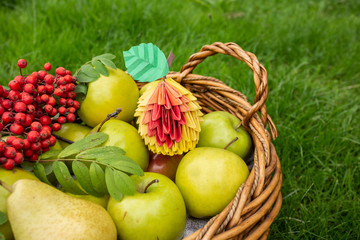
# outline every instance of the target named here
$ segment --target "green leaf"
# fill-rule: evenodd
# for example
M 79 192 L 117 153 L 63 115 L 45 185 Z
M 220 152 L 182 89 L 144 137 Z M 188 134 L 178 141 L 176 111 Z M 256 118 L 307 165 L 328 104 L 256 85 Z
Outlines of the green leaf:
M 34 172 L 35 176 L 39 178 L 41 181 L 46 183 L 50 185 L 52 185 L 47 178 L 47 174 L 46 174 L 44 166 L 40 163 L 37 162 L 33 164 Z
M 100 59 L 100 60 L 104 65 L 112 68 L 116 70 L 117 68 L 115 64 L 110 60 L 106 59 Z
M 1 233 L 0 234 L 0 240 L 6 240 L 4 235 Z
M 59 154 L 62 150 L 50 150 L 40 155 L 38 159 L 40 160 L 51 159 L 57 159 Z
M 85 74 L 81 71 L 77 74 L 77 76 L 76 77 L 78 82 L 85 83 L 93 82 L 94 81 L 98 79 L 98 77 L 91 77 Z
M 115 163 L 110 165 L 120 171 L 141 176 L 145 174 L 144 173 L 140 166 L 134 161 L 118 161 Z
M 114 146 L 102 146 L 104 147 L 99 147 L 90 149 L 82 152 L 77 155 L 76 158 L 81 159 L 88 159 L 105 158 L 110 157 L 108 158 L 114 157 L 125 154 L 125 151 L 122 149 L 118 147 Z
M 119 188 L 120 188 L 122 193 L 126 195 L 133 195 L 136 191 L 136 187 L 134 183 L 128 175 L 120 171 L 113 171 L 114 179 L 118 187 Z
M 87 93 L 88 88 L 87 85 L 83 84 L 77 84 L 75 87 L 74 92 L 78 94 L 80 94 L 78 93 L 86 95 Z
M 90 164 L 90 168 L 89 170 L 90 174 L 91 182 L 94 188 L 94 190 L 100 193 L 105 194 L 107 193 L 107 188 L 105 180 L 105 175 L 103 170 L 97 163 L 93 162 Z
M 101 74 L 105 76 L 109 76 L 109 72 L 108 71 L 104 65 L 103 63 L 96 59 L 93 59 L 91 63 L 92 63 L 92 64 L 95 68 L 96 71 Z
M 107 188 L 109 193 L 115 200 L 120 201 L 123 197 L 122 191 L 116 183 L 113 171 L 112 169 L 107 167 L 105 170 L 105 179 Z
M 80 72 L 81 72 L 86 75 L 90 77 L 97 78 L 101 77 L 100 76 L 100 75 L 91 65 L 87 64 L 88 65 L 83 65 L 81 68 Z
M 4 212 L 0 211 L 0 226 L 7 222 L 8 221 L 8 217 L 7 216 Z
M 105 195 L 104 194 L 97 192 L 93 187 L 91 183 L 91 179 L 89 170 L 87 166 L 83 163 L 79 161 L 73 161 L 72 165 L 72 169 L 76 178 L 81 186 L 87 193 L 97 197 L 101 197 Z
M 57 180 L 65 191 L 73 194 L 80 195 L 86 195 L 86 192 L 85 192 L 78 186 L 73 178 L 70 173 L 65 163 L 64 163 L 60 161 L 55 161 L 53 164 L 53 170 Z
M 100 55 L 93 58 L 94 59 L 107 59 L 111 60 L 115 58 L 116 58 L 116 56 L 112 54 L 108 53 L 106 53 L 101 55 Z
M 136 80 L 143 82 L 151 82 L 156 80 L 166 75 L 169 71 L 167 60 L 164 54 L 158 47 L 151 43 L 147 44 L 143 43 L 137 46 L 134 46 L 128 51 L 123 52 L 125 63 L 128 73 Z
M 106 141 L 107 141 L 108 137 L 108 135 L 104 133 L 100 132 L 99 132 L 88 135 L 84 138 L 80 140 L 75 142 L 64 149 L 61 152 L 58 156 L 60 158 L 64 158 L 78 153 L 83 151 L 100 145 Z

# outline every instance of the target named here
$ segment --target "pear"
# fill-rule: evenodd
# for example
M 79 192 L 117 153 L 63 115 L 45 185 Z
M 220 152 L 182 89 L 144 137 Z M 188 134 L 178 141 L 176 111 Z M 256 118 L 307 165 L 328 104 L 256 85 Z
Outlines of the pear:
M 12 187 L 12 192 L 7 201 L 8 217 L 16 240 L 43 240 L 47 239 L 58 240 L 116 240 L 117 236 L 116 227 L 110 216 L 104 208 L 99 205 L 89 201 L 72 197 L 51 186 L 44 183 L 32 180 L 23 179 L 16 182 Z

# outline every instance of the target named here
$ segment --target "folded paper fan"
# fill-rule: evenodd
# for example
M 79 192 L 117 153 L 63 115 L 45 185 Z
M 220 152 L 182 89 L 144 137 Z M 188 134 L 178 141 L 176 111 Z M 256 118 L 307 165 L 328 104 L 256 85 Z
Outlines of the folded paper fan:
M 202 116 L 201 108 L 197 101 L 196 97 L 189 91 L 171 78 L 166 78 L 148 90 L 139 98 L 138 105 L 134 117 L 138 117 L 137 122 L 139 125 L 139 132 L 151 152 L 167 155 L 181 154 L 195 148 L 199 138 L 200 127 L 200 123 Z

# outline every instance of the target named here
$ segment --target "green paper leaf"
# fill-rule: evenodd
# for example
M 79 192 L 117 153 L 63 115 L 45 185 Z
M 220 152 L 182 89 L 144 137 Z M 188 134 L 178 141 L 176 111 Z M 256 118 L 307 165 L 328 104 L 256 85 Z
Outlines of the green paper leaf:
M 100 145 L 106 141 L 107 141 L 108 137 L 108 135 L 104 133 L 100 132 L 97 132 L 89 135 L 84 138 L 80 140 L 75 142 L 64 149 L 61 152 L 58 156 L 60 158 L 65 158 L 83 151 Z
M 8 220 L 7 216 L 4 212 L 0 211 L 0 226 L 7 222 Z
M 109 72 L 108 71 L 103 63 L 96 59 L 93 59 L 91 63 L 92 63 L 92 64 L 95 68 L 96 71 L 101 74 L 105 76 L 109 76 Z
M 106 158 L 110 158 L 125 154 L 125 151 L 122 149 L 118 147 L 114 146 L 102 146 L 104 147 L 99 147 L 90 149 L 82 152 L 77 155 L 76 158 L 81 159 L 87 159 Z
M 40 160 L 51 159 L 57 159 L 57 158 L 59 154 L 62 150 L 50 150 L 40 155 L 38 159 Z
M 151 43 L 147 44 L 143 43 L 137 46 L 134 46 L 128 51 L 123 52 L 125 63 L 128 73 L 136 80 L 140 82 L 151 82 L 156 80 L 168 74 L 169 70 L 167 60 L 164 54 L 158 47 Z
M 93 187 L 91 183 L 91 179 L 89 170 L 87 166 L 83 163 L 79 161 L 73 161 L 72 165 L 72 169 L 76 178 L 81 186 L 87 193 L 97 197 L 102 197 L 105 195 L 104 194 L 97 192 Z
M 116 58 L 116 56 L 112 54 L 108 53 L 106 53 L 101 55 L 100 55 L 93 58 L 94 59 L 107 59 L 111 60 L 115 58 Z
M 85 192 L 78 186 L 73 178 L 70 173 L 65 163 L 64 163 L 60 161 L 55 161 L 53 164 L 53 170 L 57 180 L 64 190 L 67 192 L 78 195 L 86 195 L 87 193 Z
M 100 59 L 100 60 L 104 65 L 112 68 L 116 70 L 118 68 L 116 66 L 111 60 L 107 59 Z
M 87 93 L 88 88 L 87 85 L 83 84 L 77 84 L 75 87 L 74 91 L 76 94 L 80 94 L 78 93 L 86 95 Z
M 47 178 L 47 174 L 46 174 L 44 166 L 40 163 L 37 162 L 33 164 L 34 172 L 35 176 L 39 178 L 41 181 L 50 185 L 52 185 Z
M 93 186 L 94 190 L 100 193 L 105 194 L 107 193 L 106 188 L 107 190 L 107 186 L 105 180 L 105 174 L 103 170 L 97 163 L 93 162 L 90 165 L 90 170 L 89 168 L 91 182 Z
M 93 82 L 94 81 L 98 79 L 98 77 L 91 77 L 85 74 L 81 71 L 80 71 L 76 77 L 78 82 L 85 83 Z
M 108 191 L 111 196 L 112 197 L 116 200 L 120 202 L 123 197 L 123 195 L 121 189 L 118 185 L 115 180 L 114 174 L 112 169 L 107 167 L 105 170 L 105 179 Z

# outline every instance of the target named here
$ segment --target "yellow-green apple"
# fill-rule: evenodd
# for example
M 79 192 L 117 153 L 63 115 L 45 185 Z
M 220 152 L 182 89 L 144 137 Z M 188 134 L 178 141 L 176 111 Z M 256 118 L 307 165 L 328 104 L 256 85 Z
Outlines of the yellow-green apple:
M 248 156 L 251 151 L 252 147 L 252 143 L 251 138 L 247 131 L 243 127 L 239 127 L 241 122 L 238 118 L 227 112 L 223 111 L 215 111 L 204 115 L 201 125 L 201 131 L 199 137 L 199 141 L 196 147 L 207 147 L 224 148 L 233 140 L 237 137 L 239 139 L 229 145 L 226 149 L 230 151 L 235 153 L 244 159 Z
M 248 168 L 244 161 L 236 154 L 227 150 L 218 148 L 200 147 L 188 152 L 181 161 L 178 167 L 176 175 L 176 184 L 180 190 L 184 199 L 189 214 L 194 217 L 201 218 L 213 216 L 221 212 L 234 197 L 238 189 L 247 178 L 249 174 Z
M 136 128 L 127 122 L 115 119 L 110 119 L 103 124 L 100 130 L 102 132 L 108 134 L 108 140 L 102 145 L 107 146 L 116 146 L 121 148 L 125 151 L 125 155 L 127 156 L 139 164 L 140 167 L 144 170 L 146 170 L 148 165 L 149 159 L 149 155 L 148 150 L 144 142 L 138 132 Z M 90 134 L 98 130 L 99 126 L 96 126 L 90 133 Z
M 59 131 L 54 131 L 54 135 L 55 133 L 56 135 L 74 142 L 83 139 L 91 130 L 91 128 L 87 126 L 76 123 L 64 123 Z M 59 142 L 62 148 L 64 148 L 68 146 L 70 144 L 61 140 L 57 140 L 57 142 Z
M 125 72 L 119 69 L 107 68 L 109 72 L 109 76 L 100 75 L 98 79 L 89 83 L 87 93 L 85 98 L 81 103 L 78 113 L 80 117 L 88 126 L 93 127 L 102 122 L 106 118 L 107 114 L 114 112 L 119 106 L 122 110 L 117 119 L 129 122 L 134 118 L 134 113 L 137 106 L 137 102 L 139 95 L 139 90 L 134 80 Z
M 154 153 L 150 152 L 150 156 L 149 165 L 146 171 L 150 172 L 154 172 L 162 174 L 168 177 L 172 180 L 175 181 L 175 177 L 177 168 L 183 156 L 184 155 L 173 155 L 173 156 Z
M 5 170 L 4 168 L 0 168 L 0 180 L 6 184 L 10 186 L 14 184 L 17 180 L 22 179 L 28 179 L 39 180 L 35 176 L 27 171 L 17 167 L 16 167 L 11 170 Z M 6 201 L 6 200 L 10 194 L 10 192 L 1 186 L 0 187 L 0 211 L 6 214 L 7 214 Z M 14 239 L 11 227 L 9 221 L 7 221 L 7 222 L 1 225 L 0 226 L 0 231 L 4 236 L 6 240 L 10 240 Z
M 182 237 L 186 222 L 186 210 L 184 202 L 180 192 L 175 183 L 165 176 L 157 173 L 145 172 L 144 176 L 140 176 L 132 175 L 131 177 L 137 188 L 137 192 L 133 195 L 126 195 L 121 201 L 117 201 L 110 197 L 107 209 L 114 221 L 118 231 L 119 238 L 123 240 L 154 240 L 158 239 L 165 240 L 176 240 Z

